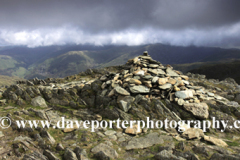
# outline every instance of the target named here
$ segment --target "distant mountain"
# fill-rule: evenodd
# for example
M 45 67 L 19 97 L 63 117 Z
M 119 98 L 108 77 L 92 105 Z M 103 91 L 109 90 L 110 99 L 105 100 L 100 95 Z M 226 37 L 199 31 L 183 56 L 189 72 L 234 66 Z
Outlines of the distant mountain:
M 165 45 L 157 43 L 159 44 L 154 44 L 135 46 L 115 46 L 111 45 L 105 46 L 77 45 L 53 46 L 32 48 L 28 48 L 23 46 L 11 47 L 0 47 L 0 74 L 10 76 L 14 75 L 26 78 L 32 78 L 36 77 L 40 78 L 51 77 L 63 77 L 81 72 L 89 68 L 96 68 L 110 66 L 114 66 L 124 64 L 127 60 L 136 56 L 147 50 L 152 57 L 152 58 L 157 60 L 164 64 L 178 64 L 210 62 L 214 62 L 229 59 L 240 59 L 240 50 L 236 49 L 226 49 L 210 47 L 201 47 L 191 46 L 185 47 Z
M 204 74 L 209 79 L 216 79 L 223 80 L 226 78 L 230 77 L 234 79 L 239 85 L 240 83 L 240 71 L 239 73 L 240 67 L 240 60 L 233 60 L 235 61 L 226 62 L 222 62 L 210 64 L 205 64 L 198 67 L 194 69 L 188 71 L 192 73 Z

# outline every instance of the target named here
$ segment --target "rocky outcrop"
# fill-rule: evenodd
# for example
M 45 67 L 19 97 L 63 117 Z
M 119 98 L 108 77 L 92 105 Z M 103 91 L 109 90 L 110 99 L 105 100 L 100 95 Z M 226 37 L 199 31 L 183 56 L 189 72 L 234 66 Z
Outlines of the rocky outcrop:
M 32 98 L 31 104 L 32 106 L 36 106 L 43 107 L 43 108 L 47 107 L 47 105 L 45 101 L 45 99 L 44 99 L 40 96 L 37 97 L 33 99 Z

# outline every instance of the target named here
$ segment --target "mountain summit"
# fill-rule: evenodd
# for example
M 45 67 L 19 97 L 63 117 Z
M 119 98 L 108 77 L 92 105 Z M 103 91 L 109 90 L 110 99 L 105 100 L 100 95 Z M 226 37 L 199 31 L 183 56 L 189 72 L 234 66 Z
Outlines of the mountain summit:
M 7 137 L 1 142 L 4 147 L 2 153 L 10 158 L 37 159 L 62 159 L 66 160 L 95 159 L 173 159 L 177 160 L 190 159 L 240 159 L 238 153 L 240 149 L 237 135 L 240 131 L 238 127 L 233 127 L 240 115 L 239 104 L 231 99 L 238 100 L 239 86 L 233 79 L 229 78 L 222 81 L 206 79 L 204 75 L 193 74 L 189 73 L 186 76 L 169 65 L 164 66 L 157 60 L 153 60 L 146 50 L 143 54 L 127 61 L 126 65 L 96 69 L 89 69 L 84 72 L 63 78 L 48 78 L 44 80 L 36 78 L 25 81 L 19 81 L 14 85 L 2 90 L 1 107 L 1 117 L 7 117 L 12 120 L 29 120 L 38 119 L 51 121 L 51 126 L 55 126 L 63 119 L 76 121 L 80 120 L 87 121 L 93 120 L 99 122 L 105 121 L 113 127 L 95 128 L 94 133 L 91 128 L 78 127 L 75 125 L 71 128 L 33 128 L 29 127 L 19 128 L 17 123 L 12 123 L 10 128 L 0 132 L 0 137 Z M 125 127 L 119 127 L 111 122 L 119 120 L 123 123 L 130 124 Z M 211 123 L 213 119 L 219 122 L 216 128 L 205 125 Z M 149 120 L 152 127 L 139 125 L 136 121 L 148 124 Z M 189 120 L 189 124 L 176 123 Z M 4 154 L 9 152 L 13 150 L 14 154 Z M 222 121 L 227 121 L 227 128 Z M 162 127 L 160 121 L 165 122 Z M 135 121 L 132 126 L 130 121 Z

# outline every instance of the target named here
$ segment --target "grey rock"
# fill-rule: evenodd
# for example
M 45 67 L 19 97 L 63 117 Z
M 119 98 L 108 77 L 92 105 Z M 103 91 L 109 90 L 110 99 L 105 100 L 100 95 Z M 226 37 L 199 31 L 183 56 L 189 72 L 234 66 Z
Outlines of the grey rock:
M 154 158 L 156 159 L 154 160 L 186 160 L 184 158 L 180 157 L 178 157 L 172 154 L 171 151 L 164 150 L 162 151 L 157 154 L 156 154 Z
M 124 75 L 128 73 L 130 71 L 128 70 L 124 70 L 123 72 L 122 70 L 122 75 Z
M 122 95 L 129 96 L 130 94 L 130 93 L 121 87 L 116 87 L 115 90 L 117 93 Z
M 193 92 L 190 90 L 186 90 L 184 91 L 179 91 L 175 92 L 175 96 L 179 98 L 184 99 L 193 98 Z
M 166 71 L 169 76 L 174 77 L 178 77 L 179 75 L 174 71 L 170 68 L 167 68 Z
M 115 150 L 109 146 L 103 143 L 100 143 L 100 144 L 96 146 L 93 148 L 92 148 L 91 152 L 95 153 L 95 154 L 101 151 L 105 154 L 103 155 L 105 155 L 113 159 L 117 159 L 118 157 L 118 153 L 115 151 L 117 150 Z
M 108 130 L 105 132 L 103 133 L 108 136 L 116 134 L 116 131 L 112 130 Z
M 182 133 L 182 137 L 186 138 L 187 139 L 192 139 L 204 137 L 204 134 L 202 130 L 198 128 L 190 128 L 188 129 Z
M 173 154 L 176 156 L 184 158 L 188 160 L 200 160 L 197 155 L 194 154 L 189 151 L 183 152 L 179 152 L 181 151 L 174 150 Z
M 64 160 L 78 160 L 76 155 L 70 148 L 66 148 L 64 154 Z
M 157 64 L 149 64 L 148 67 L 152 68 L 156 68 L 160 66 Z
M 31 104 L 31 105 L 36 106 L 43 107 L 43 108 L 47 107 L 46 101 L 40 96 L 37 97 L 32 99 Z
M 148 69 L 148 73 L 149 72 L 155 75 L 162 75 L 167 74 L 161 69 Z
M 47 132 L 47 131 L 43 130 L 42 131 L 40 134 L 44 139 L 45 137 L 49 140 L 51 144 L 54 144 L 56 142 L 54 138 Z
M 119 103 L 120 110 L 121 108 L 124 112 L 128 112 L 128 111 L 131 107 L 131 105 L 130 105 L 126 102 L 124 100 L 120 100 Z
M 149 93 L 150 91 L 151 90 L 147 87 L 142 85 L 137 85 L 139 86 L 134 86 L 130 87 L 130 91 L 133 93 Z
M 204 155 L 202 156 L 209 157 L 209 154 L 207 148 L 203 146 L 195 146 L 191 149 L 195 152 L 193 153 Z
M 220 159 L 225 160 L 239 160 L 240 158 L 240 156 L 228 155 L 221 154 L 217 153 L 215 153 L 211 156 L 210 160 L 222 160 Z
M 213 97 L 214 97 L 214 93 L 208 92 L 207 91 L 208 96 Z
M 60 151 L 64 150 L 64 148 L 61 143 L 58 143 L 56 147 L 57 152 L 58 151 Z
M 178 105 L 182 106 L 183 104 L 184 106 L 185 102 L 183 99 L 179 98 L 178 101 Z
M 183 106 L 184 109 L 190 112 L 196 117 L 202 119 L 207 119 L 209 116 L 208 108 L 209 108 L 207 104 L 205 103 L 185 103 Z
M 34 153 L 28 155 L 24 155 L 23 159 L 21 160 L 48 160 L 45 156 L 40 153 L 36 151 L 32 152 Z
M 159 88 L 164 90 L 169 89 L 173 86 L 171 85 L 173 84 L 167 83 L 166 84 L 159 86 Z
M 40 110 L 36 110 L 35 113 L 35 115 L 45 120 L 48 120 L 44 111 Z
M 108 136 L 109 139 L 113 141 L 116 141 L 117 140 L 117 136 L 115 135 L 112 135 Z
M 79 160 L 88 160 L 88 159 L 87 156 L 88 158 L 86 150 L 84 149 L 79 148 L 81 147 L 76 147 L 74 150 L 75 153 L 78 159 Z
M 157 83 L 157 82 L 159 78 L 160 77 L 153 77 L 152 82 L 153 83 Z
M 43 155 L 44 155 L 50 160 L 58 160 L 60 159 L 56 157 L 52 152 L 48 150 L 44 150 Z
M 110 160 L 111 158 L 107 155 L 105 155 L 107 154 L 102 151 L 100 151 L 96 153 L 95 156 L 98 160 Z
M 155 132 L 149 134 L 144 137 L 137 138 L 135 137 L 129 141 L 126 147 L 126 150 L 137 149 L 141 149 L 145 148 L 150 147 L 156 144 L 162 144 L 164 143 L 163 139 L 159 138 L 159 134 Z

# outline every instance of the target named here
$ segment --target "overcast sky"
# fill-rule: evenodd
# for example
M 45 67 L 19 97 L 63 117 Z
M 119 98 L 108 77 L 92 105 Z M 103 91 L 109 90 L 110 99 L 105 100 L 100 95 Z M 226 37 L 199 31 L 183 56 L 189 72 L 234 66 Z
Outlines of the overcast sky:
M 232 47 L 240 47 L 240 0 L 80 0 L 0 0 L 0 45 L 26 45 L 30 47 L 53 45 L 74 44 L 92 44 L 96 45 L 117 44 L 135 45 L 153 43 L 160 43 L 186 46 L 186 45 L 209 46 Z

